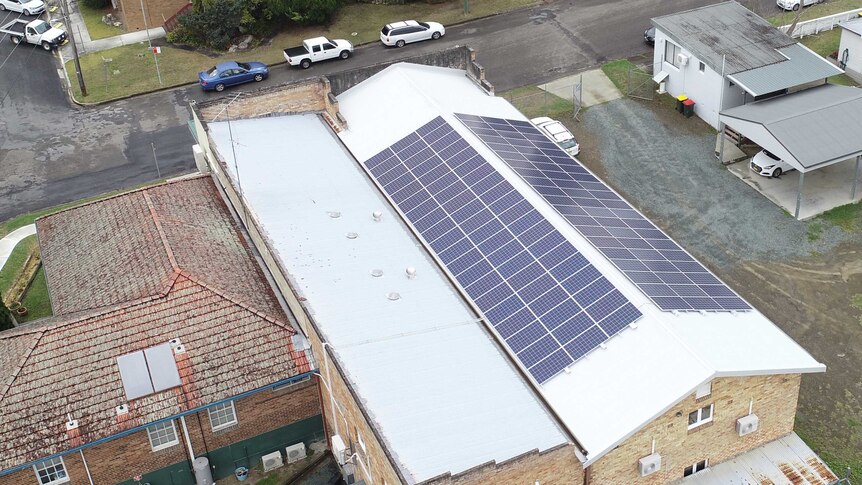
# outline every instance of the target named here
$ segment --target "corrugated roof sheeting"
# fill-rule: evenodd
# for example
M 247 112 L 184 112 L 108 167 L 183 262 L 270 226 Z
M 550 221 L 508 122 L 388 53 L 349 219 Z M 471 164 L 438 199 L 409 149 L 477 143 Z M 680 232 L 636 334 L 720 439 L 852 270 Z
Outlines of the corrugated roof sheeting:
M 783 485 L 787 484 L 802 485 L 827 485 L 838 478 L 820 459 L 794 432 L 786 436 L 693 475 L 674 482 L 679 485 Z
M 786 61 L 734 74 L 728 77 L 754 96 L 759 96 L 823 79 L 843 73 L 843 71 L 820 56 L 799 44 L 795 44 L 778 50 L 788 58 Z
M 861 36 L 862 36 L 862 18 L 856 19 L 840 23 L 839 25 L 844 28 Z
M 736 2 L 730 1 L 651 19 L 654 25 L 717 72 L 721 73 L 723 56 L 726 56 L 725 73 L 735 73 L 757 68 L 786 60 L 776 49 L 797 43 L 793 39 L 774 27 L 765 20 Z
M 844 160 L 862 153 L 862 90 L 852 87 L 827 84 L 802 91 L 741 106 L 722 112 L 723 117 L 733 118 L 761 124 L 791 153 L 797 158 L 804 168 L 809 169 Z

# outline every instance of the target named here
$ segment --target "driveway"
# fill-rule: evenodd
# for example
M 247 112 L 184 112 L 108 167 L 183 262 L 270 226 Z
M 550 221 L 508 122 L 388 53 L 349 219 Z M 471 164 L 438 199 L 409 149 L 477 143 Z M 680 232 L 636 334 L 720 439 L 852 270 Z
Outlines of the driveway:
M 862 422 L 862 385 L 858 376 L 862 363 L 862 325 L 850 299 L 862 292 L 862 238 L 858 233 L 848 232 L 824 220 L 798 221 L 721 166 L 714 157 L 715 132 L 697 118 L 687 120 L 673 110 L 651 103 L 624 98 L 588 108 L 574 128 L 582 146 L 580 159 L 731 285 L 750 302 L 828 367 L 827 373 L 804 376 L 797 417 L 797 430 L 816 451 L 826 452 L 833 463 L 858 460 L 858 450 L 862 449 L 862 429 L 852 424 Z

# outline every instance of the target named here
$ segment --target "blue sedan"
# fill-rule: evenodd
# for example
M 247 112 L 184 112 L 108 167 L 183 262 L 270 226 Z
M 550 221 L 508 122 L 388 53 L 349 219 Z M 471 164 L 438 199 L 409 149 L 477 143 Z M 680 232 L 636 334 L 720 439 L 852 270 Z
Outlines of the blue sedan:
M 225 87 L 253 81 L 259 82 L 268 77 L 269 73 L 268 67 L 264 63 L 258 62 L 247 62 L 249 63 L 229 61 L 219 64 L 207 71 L 199 72 L 199 82 L 204 91 L 209 91 L 214 90 L 219 92 L 223 91 Z

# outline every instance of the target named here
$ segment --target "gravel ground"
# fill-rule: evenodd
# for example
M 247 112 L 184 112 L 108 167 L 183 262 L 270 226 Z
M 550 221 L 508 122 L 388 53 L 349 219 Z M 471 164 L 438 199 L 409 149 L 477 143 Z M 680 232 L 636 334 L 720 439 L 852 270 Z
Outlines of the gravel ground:
M 581 115 L 580 131 L 588 131 L 587 137 L 594 141 L 595 146 L 582 146 L 582 151 L 600 154 L 600 160 L 583 153 L 585 164 L 596 170 L 631 202 L 668 232 L 689 251 L 719 266 L 726 267 L 744 259 L 766 260 L 780 258 L 804 257 L 830 251 L 843 242 L 858 237 L 826 224 L 816 241 L 809 241 L 808 233 L 810 222 L 800 222 L 732 175 L 714 159 L 715 132 L 697 118 L 684 119 L 677 112 L 628 99 L 620 99 L 604 104 L 591 107 Z

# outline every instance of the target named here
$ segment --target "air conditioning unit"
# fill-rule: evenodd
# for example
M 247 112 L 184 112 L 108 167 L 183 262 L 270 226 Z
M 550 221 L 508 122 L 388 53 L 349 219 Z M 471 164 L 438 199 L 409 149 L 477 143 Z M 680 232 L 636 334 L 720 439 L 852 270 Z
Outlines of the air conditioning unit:
M 306 458 L 306 450 L 305 445 L 302 441 L 286 448 L 286 455 L 287 463 L 290 464 L 301 460 Z
M 280 451 L 275 451 L 275 452 L 262 456 L 261 459 L 264 471 L 265 473 L 283 466 L 283 460 Z
M 649 455 L 644 457 L 639 460 L 639 471 L 641 478 L 649 475 L 660 470 L 661 468 L 661 455 L 657 453 L 653 453 Z
M 736 423 L 736 430 L 739 436 L 744 436 L 754 432 L 758 430 L 759 424 L 759 419 L 757 415 L 753 414 L 749 414 L 738 419 Z
M 339 465 L 343 465 L 347 462 L 348 454 L 347 448 L 342 438 L 337 433 L 331 437 L 331 446 L 333 455 Z
M 344 481 L 347 485 L 356 485 L 355 470 L 353 463 L 345 463 L 341 469 L 342 473 L 342 477 Z
M 689 56 L 680 53 L 677 58 L 679 63 L 682 67 L 687 65 L 689 60 Z

